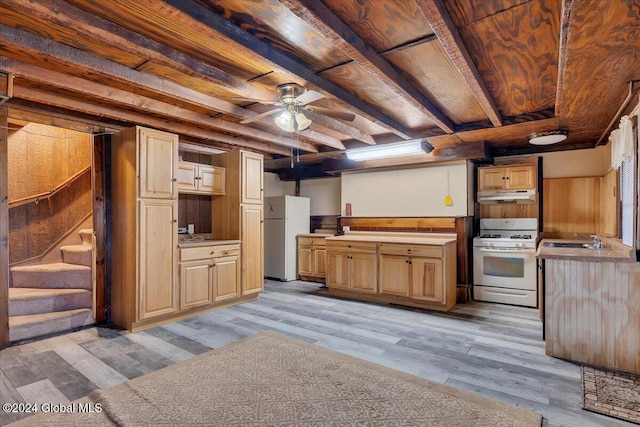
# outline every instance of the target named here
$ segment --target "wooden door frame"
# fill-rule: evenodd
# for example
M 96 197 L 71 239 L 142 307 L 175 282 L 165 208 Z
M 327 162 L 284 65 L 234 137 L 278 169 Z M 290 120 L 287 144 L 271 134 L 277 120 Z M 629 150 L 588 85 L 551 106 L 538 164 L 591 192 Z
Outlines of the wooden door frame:
M 8 108 L 0 105 L 0 349 L 6 347 L 9 343 L 8 288 L 9 290 L 9 252 L 8 243 L 9 231 L 8 184 Z

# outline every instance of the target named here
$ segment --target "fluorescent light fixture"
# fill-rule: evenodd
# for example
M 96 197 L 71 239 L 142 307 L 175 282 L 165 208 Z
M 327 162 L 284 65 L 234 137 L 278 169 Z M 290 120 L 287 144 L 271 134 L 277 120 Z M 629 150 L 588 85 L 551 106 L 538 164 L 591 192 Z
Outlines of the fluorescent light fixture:
M 567 139 L 568 133 L 565 131 L 559 130 L 554 131 L 549 131 L 533 133 L 529 137 L 529 143 L 533 145 L 549 145 L 558 143 L 563 141 Z
M 393 144 L 386 144 L 354 149 L 346 151 L 347 158 L 356 161 L 361 161 L 385 158 L 406 156 L 422 154 L 431 152 L 434 148 L 428 142 L 420 140 L 416 140 Z

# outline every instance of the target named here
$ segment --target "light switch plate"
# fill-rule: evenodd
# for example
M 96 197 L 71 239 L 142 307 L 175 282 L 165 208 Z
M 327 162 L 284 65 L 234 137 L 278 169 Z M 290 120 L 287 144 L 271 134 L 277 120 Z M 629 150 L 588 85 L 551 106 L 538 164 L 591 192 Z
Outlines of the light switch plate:
M 187 232 L 190 234 L 194 234 L 195 230 L 194 228 L 194 224 L 188 224 Z

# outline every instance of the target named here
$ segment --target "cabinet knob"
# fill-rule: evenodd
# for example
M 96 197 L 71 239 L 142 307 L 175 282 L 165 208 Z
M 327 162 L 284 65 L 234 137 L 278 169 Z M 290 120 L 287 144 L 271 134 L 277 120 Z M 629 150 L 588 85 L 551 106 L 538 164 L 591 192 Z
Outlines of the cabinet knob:
M 409 261 L 410 260 L 405 260 L 405 264 L 406 262 L 408 265 Z
M 173 223 L 177 223 L 177 219 L 173 219 L 172 221 Z
M 351 248 L 353 246 L 349 245 L 348 244 L 348 248 Z
M 211 254 L 209 255 L 213 255 L 216 253 L 213 251 L 209 253 Z
M 174 178 L 170 181 L 174 182 L 177 182 L 177 178 Z

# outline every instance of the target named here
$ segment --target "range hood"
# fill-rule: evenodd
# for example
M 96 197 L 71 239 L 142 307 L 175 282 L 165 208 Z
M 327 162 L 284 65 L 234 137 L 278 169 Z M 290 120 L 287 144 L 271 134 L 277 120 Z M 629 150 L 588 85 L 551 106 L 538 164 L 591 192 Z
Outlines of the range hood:
M 477 202 L 481 204 L 500 204 L 504 203 L 527 204 L 531 204 L 536 202 L 536 191 L 532 188 L 527 190 L 491 190 L 479 191 L 477 194 Z

